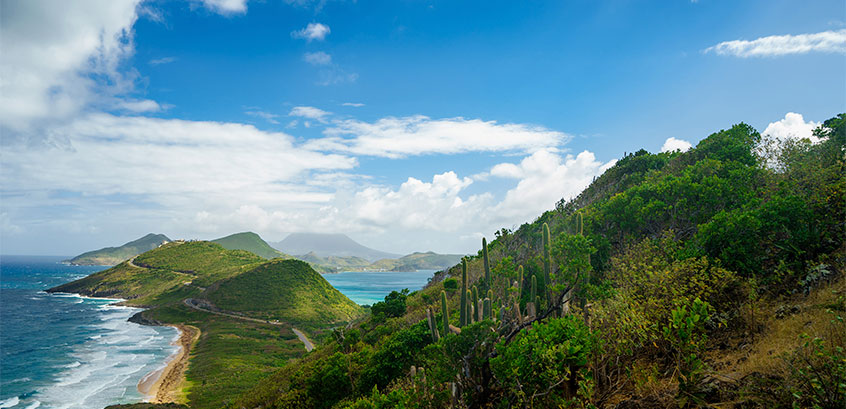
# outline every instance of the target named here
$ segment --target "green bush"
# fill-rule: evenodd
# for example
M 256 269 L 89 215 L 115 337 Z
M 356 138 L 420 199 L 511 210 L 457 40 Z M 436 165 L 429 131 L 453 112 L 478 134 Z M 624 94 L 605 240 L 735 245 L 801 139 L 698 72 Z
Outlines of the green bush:
M 392 317 L 399 317 L 405 314 L 406 310 L 406 301 L 409 291 L 407 288 L 399 292 L 393 291 L 383 299 L 384 301 L 375 303 L 371 308 L 372 314 L 379 320 Z
M 579 317 L 571 315 L 563 318 L 552 319 L 545 323 L 534 323 L 530 330 L 520 332 L 510 343 L 500 342 L 496 345 L 497 357 L 490 360 L 491 368 L 497 380 L 519 406 L 549 407 L 566 405 L 569 400 L 577 398 L 579 381 L 590 377 L 585 370 L 591 357 L 600 350 L 600 340 Z

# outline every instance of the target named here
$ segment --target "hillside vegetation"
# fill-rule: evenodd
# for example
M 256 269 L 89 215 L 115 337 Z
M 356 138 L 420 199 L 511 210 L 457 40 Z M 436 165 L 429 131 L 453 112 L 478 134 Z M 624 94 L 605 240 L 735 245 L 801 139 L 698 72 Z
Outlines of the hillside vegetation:
M 335 329 L 335 339 L 294 364 L 281 369 L 230 404 L 230 408 L 534 408 L 771 407 L 846 408 L 846 284 L 846 177 L 846 115 L 840 114 L 813 132 L 820 142 L 766 140 L 745 123 L 710 135 L 688 152 L 649 153 L 643 150 L 624 157 L 580 194 L 514 231 L 503 229 L 472 258 L 438 275 L 426 289 L 412 294 L 395 292 L 373 307 L 374 315 L 350 327 Z
M 102 265 L 111 266 L 116 265 L 137 255 L 155 248 L 164 243 L 171 241 L 168 237 L 162 234 L 157 234 L 149 233 L 147 235 L 118 247 L 108 247 L 97 250 L 86 252 L 66 261 L 67 262 L 74 265 Z
M 290 258 L 292 257 L 273 248 L 258 235 L 252 232 L 241 232 L 217 239 L 211 241 L 216 243 L 229 250 L 243 250 L 251 252 L 265 259 L 282 258 Z
M 299 260 L 273 260 L 244 273 L 223 281 L 208 289 L 203 296 L 220 309 L 240 312 L 253 317 L 295 323 L 304 322 L 329 324 L 339 321 L 349 321 L 362 315 L 363 311 L 360 307 L 333 287 L 306 263 Z

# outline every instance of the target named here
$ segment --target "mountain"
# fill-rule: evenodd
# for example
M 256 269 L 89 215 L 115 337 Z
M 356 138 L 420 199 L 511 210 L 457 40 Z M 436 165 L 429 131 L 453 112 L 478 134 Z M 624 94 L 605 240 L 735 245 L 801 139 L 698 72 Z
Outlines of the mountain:
M 441 270 L 453 266 L 461 261 L 462 255 L 458 254 L 439 254 L 432 252 L 416 252 L 397 259 L 382 259 L 371 264 L 368 268 L 376 270 L 401 271 L 432 270 Z
M 220 310 L 237 311 L 249 316 L 269 320 L 281 320 L 286 322 L 331 323 L 342 321 L 348 321 L 362 313 L 362 309 L 332 286 L 304 261 L 290 260 L 272 260 L 244 273 L 225 280 L 209 288 L 204 297 Z
M 146 251 L 153 249 L 164 243 L 171 241 L 168 237 L 162 234 L 156 234 L 150 233 L 140 238 L 127 243 L 119 247 L 108 247 L 97 250 L 87 252 L 65 261 L 74 265 L 116 265 Z
M 270 259 L 282 257 L 283 258 L 291 258 L 291 257 L 273 248 L 258 235 L 252 232 L 243 232 L 212 240 L 212 242 L 217 243 L 229 250 L 242 250 L 249 251 L 266 259 Z
M 343 234 L 299 233 L 292 233 L 283 240 L 272 244 L 277 249 L 285 253 L 295 255 L 304 255 L 308 253 L 313 253 L 319 257 L 333 256 L 346 257 L 353 256 L 362 258 L 372 262 L 384 258 L 397 258 L 402 255 L 389 253 L 369 248 L 360 244 Z

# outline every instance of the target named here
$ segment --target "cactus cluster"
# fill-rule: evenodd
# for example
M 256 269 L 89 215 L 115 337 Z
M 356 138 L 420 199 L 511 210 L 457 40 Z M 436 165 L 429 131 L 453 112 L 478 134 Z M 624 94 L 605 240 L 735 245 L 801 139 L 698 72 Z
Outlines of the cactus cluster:
M 444 335 L 450 334 L 449 321 L 449 317 L 448 313 L 447 304 L 446 292 L 442 290 L 441 293 L 442 313 L 443 327 L 443 331 Z
M 459 312 L 460 310 L 459 325 L 462 327 L 468 325 L 469 321 L 468 300 L 467 292 L 468 294 L 467 283 L 467 263 L 466 259 L 462 259 L 462 282 L 460 298 L 460 305 Z

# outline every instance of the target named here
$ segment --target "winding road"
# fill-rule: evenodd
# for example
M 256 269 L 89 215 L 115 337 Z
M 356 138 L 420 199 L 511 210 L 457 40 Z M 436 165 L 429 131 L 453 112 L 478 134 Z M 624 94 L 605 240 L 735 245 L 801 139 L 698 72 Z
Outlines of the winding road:
M 261 323 L 280 326 L 284 324 L 282 322 L 263 320 L 220 311 L 215 311 L 200 307 L 191 297 L 182 301 L 184 304 L 189 307 L 196 310 L 213 314 L 224 316 L 241 320 Z M 308 353 L 314 349 L 314 345 L 303 332 L 293 327 L 292 326 L 292 331 L 296 334 L 298 338 L 304 345 Z

